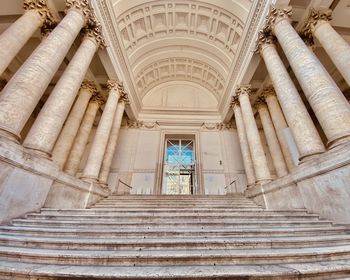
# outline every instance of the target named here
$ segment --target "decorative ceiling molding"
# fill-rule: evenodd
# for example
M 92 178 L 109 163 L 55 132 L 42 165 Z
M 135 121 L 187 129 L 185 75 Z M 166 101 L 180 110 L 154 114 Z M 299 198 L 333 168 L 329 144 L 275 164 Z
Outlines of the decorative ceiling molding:
M 177 81 L 181 80 L 194 82 L 206 88 L 213 93 L 217 100 L 221 97 L 224 87 L 225 81 L 224 77 L 217 72 L 214 68 L 202 61 L 196 60 L 189 58 L 179 58 L 175 57 L 157 61 L 141 70 L 136 77 L 137 89 L 143 96 L 150 90 L 156 86 L 169 81 Z
M 116 19 L 127 54 L 130 55 L 145 44 L 153 40 L 166 37 L 193 37 L 198 40 L 202 40 L 209 44 L 214 45 L 220 50 L 225 51 L 232 61 L 236 54 L 243 31 L 244 27 L 244 23 L 236 16 L 228 11 L 219 7 L 205 2 L 191 1 L 159 1 L 147 2 L 132 8 L 121 15 Z

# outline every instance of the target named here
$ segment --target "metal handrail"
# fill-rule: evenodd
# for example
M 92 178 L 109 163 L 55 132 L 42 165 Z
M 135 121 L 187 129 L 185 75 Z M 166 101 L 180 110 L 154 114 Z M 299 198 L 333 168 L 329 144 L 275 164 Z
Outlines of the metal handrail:
M 230 186 L 238 180 L 238 178 L 234 179 L 228 186 L 225 186 L 225 189 L 229 188 Z
M 127 184 L 121 180 L 119 178 L 118 182 L 119 182 L 131 189 L 132 189 L 132 186 L 131 186 Z

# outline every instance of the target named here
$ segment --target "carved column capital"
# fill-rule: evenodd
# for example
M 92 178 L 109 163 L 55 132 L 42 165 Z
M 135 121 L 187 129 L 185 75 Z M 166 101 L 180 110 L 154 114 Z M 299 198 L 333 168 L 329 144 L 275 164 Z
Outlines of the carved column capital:
M 24 0 L 23 5 L 24 10 L 29 11 L 29 10 L 33 10 L 37 11 L 44 21 L 44 22 L 51 23 L 55 23 L 54 17 L 48 7 L 48 1 L 46 0 Z
M 120 101 L 126 103 L 124 104 L 129 104 L 129 101 L 128 94 L 126 93 L 124 85 L 122 81 L 120 81 L 117 86 L 118 90 L 120 94 Z
M 47 21 L 46 20 L 42 26 L 41 27 L 41 31 L 40 29 L 42 37 L 43 38 L 44 38 L 48 36 L 55 28 L 57 26 L 57 22 Z
M 270 10 L 268 17 L 267 15 L 267 20 L 266 24 L 267 24 L 266 28 L 273 32 L 274 27 L 279 21 L 287 19 L 288 20 L 290 20 L 290 18 L 292 15 L 292 7 L 290 6 L 284 9 L 277 9 L 276 7 L 272 6 Z
M 87 23 L 89 21 L 92 16 L 92 10 L 89 4 L 88 0 L 66 0 L 66 12 L 72 9 L 76 10 L 82 13 Z
M 101 93 L 97 92 L 95 92 L 91 98 L 91 102 L 95 102 L 100 106 L 101 106 L 107 101 L 102 97 Z
M 238 96 L 232 96 L 230 104 L 230 106 L 233 110 L 235 106 L 239 106 L 240 105 L 239 101 Z
M 244 95 L 247 94 L 248 96 L 252 95 L 251 86 L 252 85 L 242 85 L 238 87 L 237 86 L 235 93 L 235 94 L 238 98 L 240 95 Z
M 317 26 L 321 25 L 323 23 L 328 22 L 332 20 L 332 10 L 328 9 L 329 10 L 320 11 L 314 10 L 316 9 L 311 9 L 310 14 L 300 32 L 300 35 L 304 41 L 308 46 L 312 46 L 314 45 L 313 38 L 313 32 L 316 30 Z
M 272 34 L 268 27 L 265 27 L 263 30 L 259 31 L 258 36 L 258 38 L 255 50 L 253 51 L 256 53 L 261 53 L 261 52 L 266 46 L 271 45 L 275 46 L 276 41 L 277 41 L 275 37 Z
M 99 48 L 104 49 L 106 46 L 105 40 L 104 40 L 102 32 L 102 27 L 100 23 L 92 16 L 91 16 L 88 22 L 86 27 L 83 29 L 83 33 L 86 37 L 91 38 L 95 41 Z
M 108 90 L 117 90 L 118 88 L 118 81 L 114 80 L 108 80 L 107 82 L 107 86 Z
M 82 89 L 86 89 L 90 91 L 94 94 L 98 93 L 97 88 L 95 84 L 92 80 L 84 80 L 82 83 L 80 88 Z
M 267 98 L 265 97 L 272 96 L 276 96 L 276 94 L 275 90 L 273 86 L 268 86 L 264 88 L 261 95 L 261 98 L 265 100 Z
M 258 110 L 260 109 L 258 108 L 267 107 L 267 105 L 265 99 L 263 97 L 259 97 L 255 102 L 254 107 L 257 111 Z

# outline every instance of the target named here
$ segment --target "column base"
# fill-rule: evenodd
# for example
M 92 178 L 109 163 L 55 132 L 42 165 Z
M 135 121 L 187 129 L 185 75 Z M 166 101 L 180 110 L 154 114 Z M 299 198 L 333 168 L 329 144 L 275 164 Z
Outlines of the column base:
M 350 135 L 345 135 L 347 136 L 344 136 L 335 140 L 331 141 L 328 142 L 327 145 L 328 150 L 334 149 L 336 147 L 343 145 L 347 143 L 350 143 Z
M 263 179 L 257 180 L 254 186 L 259 185 L 263 185 L 268 183 L 274 180 L 271 179 L 273 178 L 266 178 L 268 179 Z
M 323 152 L 318 152 L 313 154 L 302 156 L 299 157 L 299 164 L 297 165 L 300 165 L 304 163 L 317 158 L 325 152 L 325 151 Z
M 46 152 L 41 150 L 29 147 L 24 146 L 25 150 L 30 153 L 47 159 L 52 161 L 51 153 Z
M 16 143 L 16 144 L 20 144 L 21 143 L 21 139 L 20 135 L 17 134 L 13 132 L 11 132 L 5 129 L 0 126 L 0 137 L 1 137 Z
M 87 182 L 91 183 L 95 183 L 100 184 L 100 183 L 97 177 L 90 176 L 86 176 L 82 175 L 81 177 L 80 175 L 80 179 Z

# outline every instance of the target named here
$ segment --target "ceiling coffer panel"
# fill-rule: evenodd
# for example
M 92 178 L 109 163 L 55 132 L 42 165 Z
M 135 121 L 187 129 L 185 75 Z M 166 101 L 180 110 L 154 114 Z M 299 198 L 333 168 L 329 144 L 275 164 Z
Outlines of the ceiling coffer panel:
M 200 40 L 204 40 L 210 44 L 214 44 L 218 48 L 226 53 L 233 60 L 237 50 L 243 31 L 244 24 L 239 18 L 225 10 L 214 5 L 202 2 L 192 1 L 174 2 L 176 1 L 162 1 L 160 2 L 148 2 L 133 8 L 120 15 L 117 20 L 118 24 L 118 28 L 121 32 L 123 43 L 128 55 L 130 55 L 144 44 L 149 42 L 166 36 L 175 37 L 189 36 Z
M 178 80 L 196 82 L 203 86 L 213 93 L 218 101 L 224 89 L 225 78 L 215 69 L 202 61 L 195 60 L 190 58 L 180 58 L 170 58 L 157 61 L 141 70 L 136 77 L 137 89 L 143 96 L 151 89 L 160 84 L 171 81 L 180 81 Z

